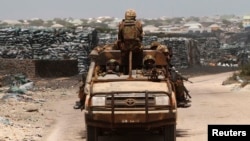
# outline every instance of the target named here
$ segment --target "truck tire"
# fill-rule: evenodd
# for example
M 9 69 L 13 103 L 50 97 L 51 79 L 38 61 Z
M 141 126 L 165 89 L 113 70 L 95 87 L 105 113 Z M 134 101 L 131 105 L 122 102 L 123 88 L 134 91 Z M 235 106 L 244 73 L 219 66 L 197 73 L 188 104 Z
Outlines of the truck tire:
M 98 128 L 90 126 L 87 126 L 87 136 L 86 141 L 98 141 L 99 131 L 98 133 Z
M 163 135 L 164 141 L 176 141 L 176 125 L 170 125 L 163 127 Z

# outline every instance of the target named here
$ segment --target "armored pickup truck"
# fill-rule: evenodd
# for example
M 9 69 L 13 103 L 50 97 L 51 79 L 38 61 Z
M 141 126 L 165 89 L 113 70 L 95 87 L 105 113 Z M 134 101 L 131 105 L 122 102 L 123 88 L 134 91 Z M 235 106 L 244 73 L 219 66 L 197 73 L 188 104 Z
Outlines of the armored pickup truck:
M 97 141 L 99 136 L 109 135 L 110 134 L 120 132 L 120 133 L 132 131 L 138 131 L 149 132 L 153 131 L 157 134 L 162 135 L 164 141 L 176 141 L 176 135 L 177 105 L 175 94 L 172 86 L 167 74 L 167 63 L 164 55 L 162 52 L 155 50 L 142 50 L 142 62 L 140 67 L 135 67 L 131 64 L 136 61 L 132 59 L 132 52 L 129 53 L 129 66 L 125 66 L 122 61 L 120 50 L 115 50 L 109 49 L 100 51 L 94 50 L 90 53 L 91 60 L 88 72 L 86 78 L 84 92 L 86 96 L 84 112 L 85 118 L 87 136 L 86 141 Z M 128 67 L 128 74 L 122 71 L 124 67 Z

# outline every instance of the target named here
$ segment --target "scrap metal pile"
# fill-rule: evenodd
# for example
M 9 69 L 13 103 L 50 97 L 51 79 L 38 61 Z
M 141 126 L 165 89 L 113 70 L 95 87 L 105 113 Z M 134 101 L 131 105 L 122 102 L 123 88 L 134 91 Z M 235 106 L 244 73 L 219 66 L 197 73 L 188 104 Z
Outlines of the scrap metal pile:
M 188 44 L 189 40 L 185 38 L 167 38 L 169 39 L 165 39 L 164 42 L 169 48 L 171 48 L 173 55 L 171 60 L 171 64 L 175 64 L 173 65 L 177 68 L 187 68 L 189 65 Z
M 250 59 L 247 57 L 245 57 L 249 55 L 242 56 L 242 54 L 249 52 L 247 46 L 243 44 L 244 45 L 240 45 L 240 42 L 232 44 L 223 44 L 218 38 L 212 37 L 210 38 L 201 38 L 197 39 L 199 44 L 198 46 L 199 46 L 200 55 L 201 65 L 210 66 L 216 66 L 233 67 L 237 67 L 240 65 L 246 64 L 247 63 L 242 63 L 243 61 L 246 62 Z
M 92 48 L 96 43 L 98 39 L 96 33 L 94 29 L 82 30 L 79 31 L 67 29 L 8 29 L 0 29 L 0 58 L 24 59 L 45 60 L 61 60 L 65 59 L 78 60 L 78 66 L 80 71 L 86 69 L 86 65 L 88 60 L 87 55 Z
M 114 42 L 116 38 L 110 35 L 103 34 L 99 33 L 94 29 L 87 28 L 82 30 L 68 29 L 13 29 L 5 28 L 7 29 L 0 29 L 0 58 L 26 59 L 43 60 L 66 60 L 64 59 L 78 60 L 78 64 L 79 72 L 86 71 L 88 63 L 88 54 L 95 46 Z M 150 45 L 152 41 L 158 41 L 166 45 L 172 49 L 173 53 L 172 63 L 178 68 L 186 68 L 195 65 L 229 66 L 233 67 L 239 64 L 246 64 L 250 59 L 250 49 L 245 47 L 246 45 L 241 46 L 237 43 L 231 47 L 221 45 L 224 39 L 229 40 L 227 35 L 221 39 L 214 36 L 205 37 L 201 36 L 180 37 L 182 36 L 170 37 L 165 37 L 149 36 L 145 35 L 143 42 L 144 46 Z M 240 34 L 240 39 L 236 40 L 239 42 L 250 38 L 249 34 L 245 35 Z M 231 36 L 232 40 L 237 36 Z
M 172 62 L 170 62 L 176 66 L 176 67 L 181 68 L 186 68 L 190 66 L 198 65 L 209 66 L 237 67 L 246 64 L 250 62 L 250 46 L 249 44 L 245 44 L 241 42 L 235 42 L 231 44 L 226 44 L 221 41 L 221 39 L 214 37 L 185 38 L 181 37 L 173 37 L 169 38 L 162 38 L 157 40 L 159 40 L 163 43 L 165 44 L 172 49 L 173 53 Z

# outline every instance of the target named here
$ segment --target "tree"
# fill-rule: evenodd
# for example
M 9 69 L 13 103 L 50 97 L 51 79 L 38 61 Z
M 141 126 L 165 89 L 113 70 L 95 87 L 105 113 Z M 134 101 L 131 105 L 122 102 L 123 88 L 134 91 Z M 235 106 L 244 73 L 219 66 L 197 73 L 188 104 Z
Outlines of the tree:
M 43 26 L 44 22 L 42 19 L 38 19 L 34 20 L 28 20 L 28 21 L 31 27 L 32 26 Z
M 2 23 L 0 23 L 0 27 L 4 27 L 8 26 L 8 23 L 4 22 Z
M 51 27 L 53 25 L 53 21 L 51 20 L 49 20 L 45 22 L 44 25 L 44 26 L 49 27 Z
M 66 21 L 65 19 L 58 18 L 54 18 L 54 21 L 58 24 L 60 24 L 64 26 L 65 27 L 69 27 L 70 28 L 74 27 L 74 24 L 71 23 Z
M 24 20 L 21 19 L 17 21 L 21 22 L 19 23 L 24 23 Z
M 181 17 L 176 17 L 178 18 L 173 18 L 172 20 L 172 24 L 181 24 L 183 20 L 183 18 Z
M 225 19 L 223 19 L 222 22 L 223 24 L 228 25 L 226 26 L 233 24 L 231 22 Z
M 194 21 L 192 22 L 199 22 L 200 21 L 199 17 L 194 17 L 192 16 L 188 18 L 187 17 L 186 22 Z

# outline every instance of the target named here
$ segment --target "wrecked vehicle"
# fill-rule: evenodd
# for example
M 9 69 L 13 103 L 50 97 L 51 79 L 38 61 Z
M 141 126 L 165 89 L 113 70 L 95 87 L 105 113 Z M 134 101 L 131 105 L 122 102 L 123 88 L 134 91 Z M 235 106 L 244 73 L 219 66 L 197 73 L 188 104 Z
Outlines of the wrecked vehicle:
M 129 65 L 128 67 L 129 73 L 127 74 L 120 70 L 125 66 L 122 62 L 121 54 L 120 50 L 111 50 L 98 51 L 94 50 L 90 53 L 91 60 L 88 72 L 86 78 L 84 92 L 86 96 L 84 112 L 87 135 L 87 141 L 96 141 L 100 135 L 108 135 L 119 132 L 139 131 L 146 132 L 153 132 L 162 136 L 164 140 L 173 141 L 177 140 L 176 139 L 177 104 L 175 94 L 167 74 L 167 63 L 164 54 L 157 50 L 142 50 L 142 57 L 141 68 L 133 67 L 132 52 L 129 55 Z

